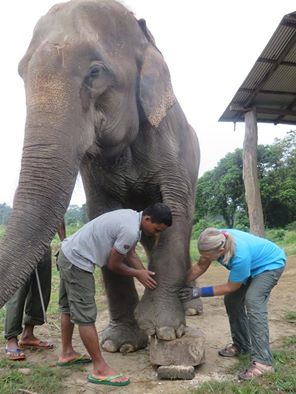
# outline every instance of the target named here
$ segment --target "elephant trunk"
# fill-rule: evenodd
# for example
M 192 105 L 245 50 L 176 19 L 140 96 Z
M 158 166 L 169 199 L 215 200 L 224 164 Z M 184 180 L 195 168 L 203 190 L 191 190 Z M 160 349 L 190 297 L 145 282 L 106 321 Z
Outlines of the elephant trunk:
M 73 147 L 73 142 L 63 136 L 61 132 L 50 125 L 48 121 L 43 124 L 38 117 L 27 116 L 27 121 L 22 159 L 22 163 L 19 184 L 14 198 L 13 209 L 5 235 L 0 244 L 0 277 L 3 284 L 0 294 L 0 308 L 28 278 L 49 245 L 59 225 L 62 221 L 71 197 L 79 167 L 79 161 L 77 153 L 77 148 Z

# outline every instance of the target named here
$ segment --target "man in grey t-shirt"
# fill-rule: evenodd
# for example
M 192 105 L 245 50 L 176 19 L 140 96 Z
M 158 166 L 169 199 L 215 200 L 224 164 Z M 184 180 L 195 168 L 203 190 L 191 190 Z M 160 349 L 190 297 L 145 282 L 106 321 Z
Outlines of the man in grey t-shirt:
M 129 209 L 122 209 L 109 212 L 98 217 L 86 224 L 76 233 L 63 241 L 58 261 L 61 279 L 59 303 L 61 312 L 62 350 L 58 363 L 59 366 L 64 366 L 93 361 L 93 373 L 87 377 L 90 382 L 99 383 L 104 378 L 108 378 L 108 384 L 125 385 L 129 383 L 129 378 L 122 376 L 113 377 L 115 372 L 105 361 L 100 353 L 98 336 L 96 331 L 95 324 L 97 313 L 95 301 L 95 287 L 93 273 L 95 266 L 105 267 L 118 274 L 137 278 L 147 288 L 154 289 L 157 284 L 153 277 L 154 272 L 146 270 L 135 251 L 136 244 L 141 239 L 141 231 L 148 236 L 156 236 L 172 224 L 172 217 L 170 209 L 164 204 L 158 203 L 146 208 L 142 213 Z M 74 324 L 78 325 L 81 338 L 91 358 L 86 358 L 74 351 L 72 344 L 72 337 Z

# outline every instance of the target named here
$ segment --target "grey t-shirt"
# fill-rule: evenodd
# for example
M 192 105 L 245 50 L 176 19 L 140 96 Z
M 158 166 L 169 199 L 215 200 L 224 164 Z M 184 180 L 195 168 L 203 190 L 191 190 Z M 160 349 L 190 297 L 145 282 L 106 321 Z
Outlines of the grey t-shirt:
M 93 272 L 96 264 L 101 267 L 106 265 L 112 248 L 114 248 L 120 253 L 125 255 L 141 238 L 140 224 L 142 215 L 142 212 L 138 212 L 130 209 L 120 209 L 103 214 L 89 222 L 74 234 L 63 241 L 61 249 L 68 260 L 77 267 L 89 272 Z

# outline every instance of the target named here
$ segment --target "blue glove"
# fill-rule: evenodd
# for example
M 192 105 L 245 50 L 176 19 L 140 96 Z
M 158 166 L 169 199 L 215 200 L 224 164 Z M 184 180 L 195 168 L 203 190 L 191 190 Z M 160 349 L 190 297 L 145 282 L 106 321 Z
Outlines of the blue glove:
M 195 286 L 189 286 L 182 288 L 179 292 L 179 296 L 182 301 L 184 302 L 201 297 L 201 290 L 199 287 Z

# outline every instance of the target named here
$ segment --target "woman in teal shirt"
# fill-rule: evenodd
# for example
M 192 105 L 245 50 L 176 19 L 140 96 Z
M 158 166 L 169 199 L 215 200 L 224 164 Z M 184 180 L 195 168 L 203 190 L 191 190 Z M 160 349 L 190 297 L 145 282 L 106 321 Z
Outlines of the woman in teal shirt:
M 190 284 L 204 273 L 213 261 L 217 261 L 230 271 L 228 282 L 221 285 L 200 288 L 195 286 L 187 286 L 180 291 L 180 297 L 184 302 L 194 298 L 224 295 L 224 301 L 229 320 L 233 343 L 220 350 L 219 355 L 226 357 L 234 357 L 241 353 L 251 353 L 251 365 L 247 370 L 239 374 L 239 379 L 248 380 L 267 372 L 273 372 L 272 357 L 269 346 L 269 335 L 267 305 L 272 288 L 276 285 L 284 269 L 286 258 L 284 251 L 270 241 L 254 235 L 234 229 L 220 230 L 213 228 L 206 228 L 199 237 L 198 244 L 200 255 L 199 261 L 187 272 L 186 283 Z

